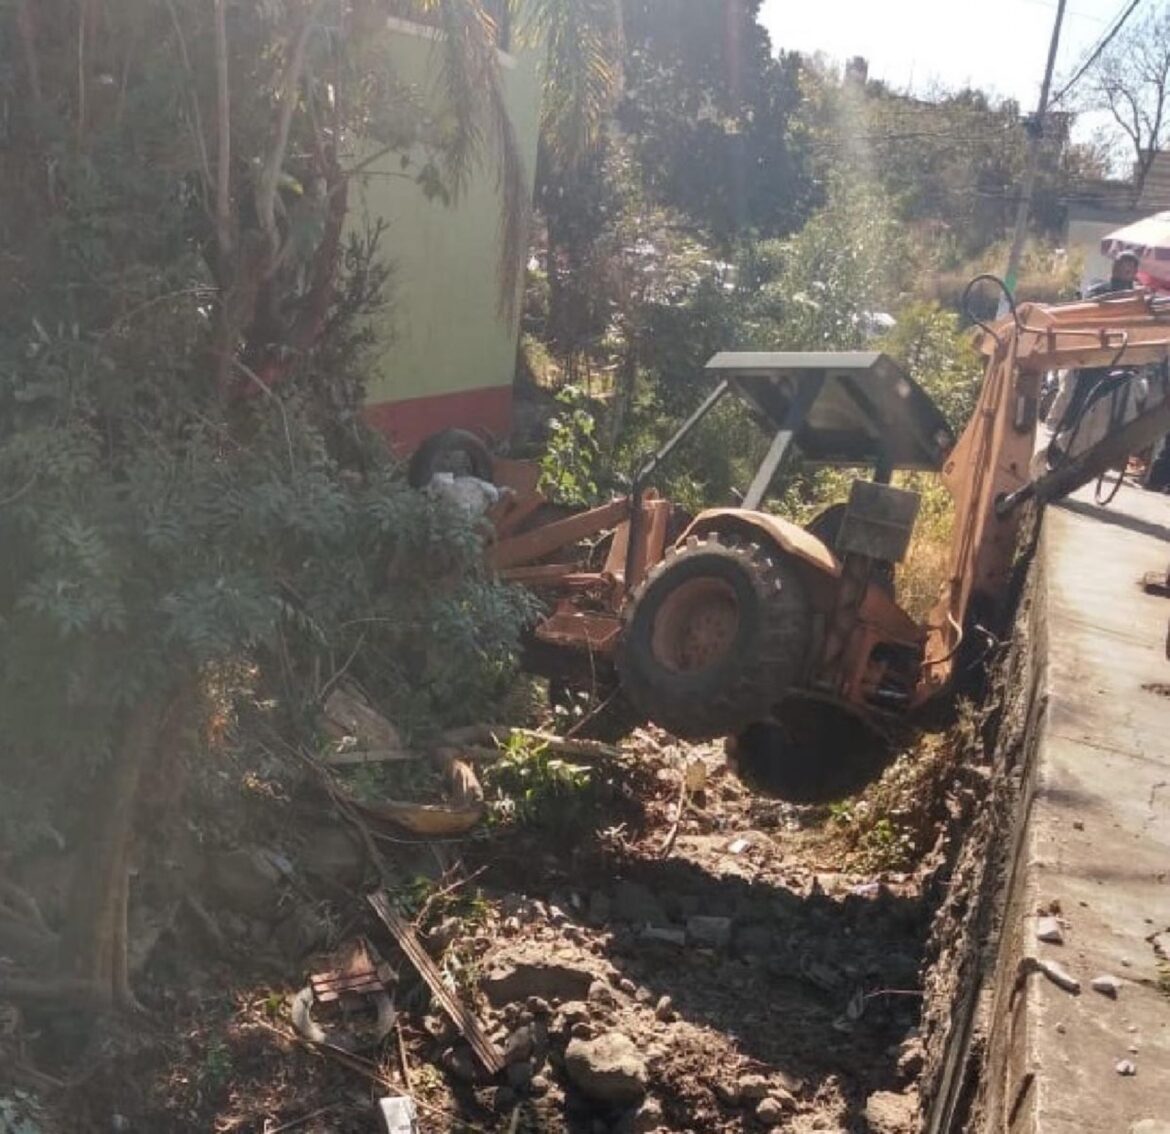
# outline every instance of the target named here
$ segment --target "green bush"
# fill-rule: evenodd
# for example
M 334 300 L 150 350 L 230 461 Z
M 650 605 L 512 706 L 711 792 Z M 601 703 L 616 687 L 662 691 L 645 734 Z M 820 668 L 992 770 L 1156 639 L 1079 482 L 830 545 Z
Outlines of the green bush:
M 555 834 L 559 837 L 571 837 L 582 830 L 593 814 L 597 798 L 597 779 L 591 767 L 573 764 L 555 755 L 539 741 L 515 733 L 505 745 L 500 760 L 488 768 L 484 785 L 492 801 L 492 812 L 497 822 L 525 826 Z
M 575 386 L 566 386 L 557 393 L 558 412 L 548 421 L 548 439 L 541 461 L 540 490 L 553 501 L 564 505 L 590 507 L 599 501 L 597 475 L 600 453 L 596 432 L 596 420 L 583 391 Z

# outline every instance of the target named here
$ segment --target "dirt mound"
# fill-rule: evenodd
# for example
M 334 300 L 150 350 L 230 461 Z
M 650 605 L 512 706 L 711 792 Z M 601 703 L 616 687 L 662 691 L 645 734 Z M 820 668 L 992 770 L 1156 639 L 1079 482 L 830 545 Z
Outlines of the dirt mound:
M 933 912 L 928 890 L 953 777 L 938 741 L 894 762 L 878 785 L 829 807 L 801 805 L 753 794 L 725 764 L 721 746 L 678 746 L 659 733 L 639 733 L 616 762 L 594 768 L 589 809 L 570 808 L 574 825 L 512 822 L 450 844 L 381 840 L 378 853 L 397 881 L 396 898 L 417 923 L 447 986 L 475 1012 L 503 1070 L 491 1076 L 362 897 L 376 879 L 347 826 L 273 790 L 264 822 L 250 809 L 244 842 L 202 855 L 204 865 L 143 966 L 137 987 L 150 1015 L 142 1028 L 104 1032 L 84 1087 L 55 1093 L 70 1130 L 258 1130 L 293 1122 L 306 1131 L 370 1131 L 376 1097 L 405 1092 L 414 1099 L 428 1131 L 705 1131 L 862 1129 L 879 1114 L 885 1130 L 916 1110 L 922 963 Z M 289 1000 L 336 947 L 357 935 L 372 942 L 394 971 L 388 985 L 398 1019 L 380 1048 L 349 1053 L 305 1046 L 289 1018 Z M 48 1048 L 32 1045 L 31 1061 L 50 1067 Z

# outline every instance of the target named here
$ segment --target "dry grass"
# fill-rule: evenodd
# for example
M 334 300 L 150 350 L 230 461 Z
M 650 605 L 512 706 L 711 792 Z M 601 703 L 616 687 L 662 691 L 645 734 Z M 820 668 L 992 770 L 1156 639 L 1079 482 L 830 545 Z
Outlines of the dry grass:
M 866 870 L 914 870 L 936 841 L 938 826 L 945 813 L 945 801 L 961 746 L 958 733 L 919 734 L 878 779 L 857 796 L 830 807 L 830 827 L 850 866 Z
M 906 559 L 897 569 L 897 592 L 900 605 L 916 620 L 923 620 L 937 601 L 948 576 L 954 516 L 954 501 L 937 476 L 923 473 L 909 473 L 897 478 L 898 486 L 921 493 L 922 502 Z

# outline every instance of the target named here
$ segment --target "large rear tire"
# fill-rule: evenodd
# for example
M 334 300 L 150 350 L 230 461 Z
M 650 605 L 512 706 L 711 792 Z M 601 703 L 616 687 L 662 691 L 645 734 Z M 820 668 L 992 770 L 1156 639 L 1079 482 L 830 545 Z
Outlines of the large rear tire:
M 812 616 L 803 583 L 792 563 L 776 550 L 714 534 L 689 538 L 684 548 L 671 550 L 637 590 L 628 607 L 616 661 L 621 687 L 634 708 L 681 739 L 703 740 L 740 731 L 753 721 L 765 719 L 803 672 L 812 636 Z
M 491 483 L 493 469 L 491 456 L 484 442 L 474 434 L 466 430 L 450 428 L 430 436 L 418 447 L 408 466 L 407 475 L 408 483 L 415 488 L 425 488 L 437 473 L 448 472 L 462 476 L 472 476 Z

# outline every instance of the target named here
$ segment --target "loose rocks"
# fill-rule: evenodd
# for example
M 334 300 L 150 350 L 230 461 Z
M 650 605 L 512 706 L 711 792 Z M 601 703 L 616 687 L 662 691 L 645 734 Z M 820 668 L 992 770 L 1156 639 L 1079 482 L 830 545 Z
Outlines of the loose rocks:
M 778 1126 L 784 1121 L 786 1108 L 778 1098 L 766 1097 L 758 1105 L 755 1113 L 757 1118 L 761 1123 L 770 1128 Z
M 647 1070 L 638 1049 L 630 1039 L 619 1033 L 609 1033 L 590 1040 L 574 1039 L 569 1044 L 565 1054 L 565 1069 L 569 1078 L 582 1093 L 595 1101 L 621 1106 L 629 1106 L 640 1102 L 646 1092 Z
M 866 1103 L 865 1118 L 873 1134 L 908 1134 L 918 1128 L 918 1109 L 916 1096 L 882 1091 L 870 1095 Z
M 557 962 L 523 962 L 484 975 L 481 979 L 481 988 L 493 1007 L 500 1008 L 509 1003 L 526 1000 L 535 996 L 546 1000 L 581 1001 L 586 998 L 595 977 L 588 970 Z
M 1115 1000 L 1120 989 L 1120 980 L 1111 974 L 1103 974 L 1094 978 L 1091 982 L 1091 987 L 1096 991 Z

